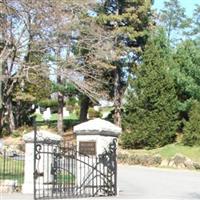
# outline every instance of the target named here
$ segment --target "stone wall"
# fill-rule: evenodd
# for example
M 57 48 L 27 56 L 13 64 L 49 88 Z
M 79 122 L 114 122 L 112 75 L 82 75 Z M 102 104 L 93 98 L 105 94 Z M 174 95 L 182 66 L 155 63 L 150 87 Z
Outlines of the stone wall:
M 200 163 L 193 161 L 185 156 L 180 154 L 176 154 L 176 155 L 168 159 L 164 159 L 159 155 L 150 155 L 130 154 L 132 155 L 128 154 L 119 152 L 117 156 L 118 163 L 124 164 L 135 165 L 139 165 L 153 167 L 164 167 L 168 168 L 187 169 L 200 170 Z

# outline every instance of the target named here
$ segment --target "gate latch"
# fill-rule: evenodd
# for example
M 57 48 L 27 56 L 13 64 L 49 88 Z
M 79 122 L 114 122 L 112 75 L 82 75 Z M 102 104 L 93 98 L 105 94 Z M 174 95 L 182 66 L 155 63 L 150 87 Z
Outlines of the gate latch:
M 34 179 L 37 179 L 39 177 L 43 177 L 44 176 L 44 172 L 39 172 L 36 170 L 35 169 L 34 175 Z

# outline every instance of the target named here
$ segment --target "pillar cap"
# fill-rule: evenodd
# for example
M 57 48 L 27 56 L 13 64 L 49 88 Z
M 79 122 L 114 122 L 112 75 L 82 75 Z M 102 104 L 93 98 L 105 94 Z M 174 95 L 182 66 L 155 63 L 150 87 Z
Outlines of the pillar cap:
M 76 135 L 96 135 L 113 136 L 118 137 L 118 136 L 122 131 L 122 129 L 114 124 L 108 121 L 98 118 L 91 120 L 80 124 L 75 126 L 74 126 L 73 130 Z
M 50 132 L 45 130 L 38 130 L 37 133 L 37 142 L 41 142 L 46 140 L 57 141 L 61 141 L 62 139 L 63 138 L 55 133 Z M 28 133 L 23 136 L 23 140 L 26 142 L 34 142 L 34 131 L 32 131 Z

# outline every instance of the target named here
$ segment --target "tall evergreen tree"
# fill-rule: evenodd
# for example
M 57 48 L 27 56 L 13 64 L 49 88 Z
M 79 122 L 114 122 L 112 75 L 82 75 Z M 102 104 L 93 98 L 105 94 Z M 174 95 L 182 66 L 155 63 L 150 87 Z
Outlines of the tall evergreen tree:
M 184 119 L 188 120 L 188 113 L 192 104 L 193 100 L 195 100 L 200 101 L 200 77 L 199 79 L 200 73 L 199 63 L 200 61 L 200 54 L 199 50 L 200 46 L 200 41 L 196 40 L 187 40 L 183 42 L 177 47 L 176 53 L 175 51 L 174 56 L 174 64 L 172 69 L 171 70 L 173 76 L 176 84 L 176 91 L 179 103 L 178 102 L 178 107 L 180 114 L 180 120 Z
M 160 19 L 161 23 L 165 29 L 167 33 L 167 37 L 169 41 L 174 40 L 172 39 L 177 39 L 177 31 L 183 30 L 188 27 L 191 20 L 186 16 L 185 12 L 185 8 L 182 7 L 179 0 L 169 0 L 164 2 L 164 9 L 161 10 L 160 15 Z
M 193 13 L 193 21 L 192 32 L 191 34 L 196 36 L 199 37 L 200 35 L 200 4 L 197 4 Z
M 155 32 L 149 41 L 143 56 L 143 62 L 136 75 L 136 79 L 130 81 L 130 84 L 125 106 L 124 122 L 123 124 L 125 132 L 122 136 L 122 145 L 126 148 L 141 148 L 145 147 L 152 148 L 159 147 L 174 141 L 176 133 L 177 122 L 176 121 L 176 103 L 177 103 L 173 79 L 169 76 L 170 55 L 165 35 L 161 32 Z
M 193 101 L 193 103 L 191 109 L 189 113 L 189 121 L 185 121 L 184 131 L 183 138 L 182 137 L 183 144 L 190 146 L 196 145 L 200 145 L 200 113 L 200 102 L 196 101 Z
M 101 26 L 102 24 L 104 28 L 108 33 L 113 42 L 113 55 L 111 60 L 109 60 L 111 65 L 113 65 L 114 69 L 113 93 L 115 110 L 114 119 L 115 124 L 121 126 L 121 113 L 122 99 L 124 95 L 125 90 L 127 86 L 127 81 L 126 77 L 130 70 L 136 66 L 136 61 L 138 61 L 144 46 L 146 43 L 148 36 L 148 30 L 152 27 L 151 18 L 151 10 L 152 0 L 106 0 L 103 6 L 101 7 L 99 16 L 98 17 L 98 21 Z

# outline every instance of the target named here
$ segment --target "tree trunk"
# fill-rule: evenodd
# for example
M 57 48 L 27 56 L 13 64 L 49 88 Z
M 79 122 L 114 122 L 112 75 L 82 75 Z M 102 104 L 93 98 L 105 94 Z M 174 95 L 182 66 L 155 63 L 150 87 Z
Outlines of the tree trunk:
M 58 95 L 58 113 L 57 126 L 58 134 L 61 135 L 63 134 L 63 127 L 64 129 L 63 122 L 63 113 L 64 101 L 64 97 L 63 95 L 59 90 Z M 62 81 L 61 76 L 58 75 L 57 78 L 57 82 L 58 84 L 62 84 Z
M 81 97 L 80 113 L 80 121 L 81 123 L 87 121 L 87 117 L 88 111 L 90 98 L 89 100 L 88 96 L 84 95 Z
M 59 92 L 58 95 L 58 113 L 57 126 L 58 134 L 61 135 L 63 134 L 63 113 L 64 99 L 63 94 Z
M 13 111 L 13 107 L 11 97 L 8 97 L 7 104 L 6 108 L 7 108 L 8 125 L 9 131 L 10 133 L 14 133 L 12 132 L 16 129 L 14 116 Z
M 1 79 L 3 75 L 3 63 L 1 59 L 0 60 L 0 133 L 2 132 L 3 124 L 3 118 L 2 120 L 3 116 L 3 97 L 2 88 L 3 90 L 2 85 L 2 80 Z M 0 135 L 1 137 L 1 134 Z
M 114 122 L 117 126 L 121 127 L 121 108 L 123 93 L 123 85 L 121 84 L 120 77 L 120 69 L 118 66 L 116 69 L 115 76 L 114 93 L 114 108 L 115 106 L 114 115 Z

